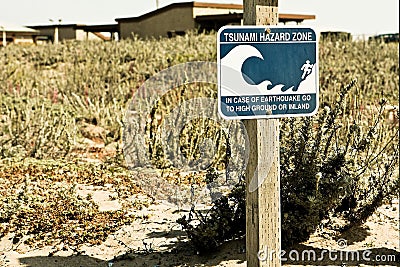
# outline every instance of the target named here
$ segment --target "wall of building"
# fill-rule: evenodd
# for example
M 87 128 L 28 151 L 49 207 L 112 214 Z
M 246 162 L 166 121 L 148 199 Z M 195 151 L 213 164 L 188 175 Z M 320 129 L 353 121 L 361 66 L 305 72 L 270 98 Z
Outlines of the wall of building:
M 88 35 L 84 30 L 80 29 L 79 29 L 75 31 L 76 39 L 77 40 L 86 40 L 88 39 Z
M 74 26 L 70 26 L 66 27 L 59 27 L 59 41 L 68 40 L 72 40 L 76 39 L 77 35 L 76 36 L 76 31 Z
M 40 32 L 40 35 L 45 36 L 50 36 L 54 37 L 54 29 L 53 27 L 50 27 L 46 28 L 40 28 L 36 29 Z
M 14 43 L 17 44 L 28 44 L 26 45 L 34 44 L 34 37 L 32 36 L 15 36 L 14 39 Z
M 132 34 L 135 34 L 142 38 L 153 37 L 167 37 L 169 32 L 177 32 L 190 30 L 195 28 L 195 23 L 191 6 L 182 6 L 170 9 L 157 13 L 152 16 L 145 17 L 140 20 L 133 20 L 131 21 L 127 20 L 123 20 L 119 21 L 121 38 L 124 39 L 132 37 Z
M 66 40 L 76 39 L 77 36 L 76 31 L 74 26 L 60 26 L 62 27 L 58 27 L 58 29 L 59 41 Z M 40 31 L 40 35 L 43 36 L 50 36 L 52 40 L 54 38 L 55 30 L 55 26 L 47 26 L 45 27 L 35 28 Z
M 6 36 L 6 45 L 13 44 L 28 44 L 26 45 L 34 44 L 35 42 L 35 36 L 31 34 L 27 33 L 8 32 Z M 3 41 L 2 34 L 0 31 L 0 47 L 3 46 Z

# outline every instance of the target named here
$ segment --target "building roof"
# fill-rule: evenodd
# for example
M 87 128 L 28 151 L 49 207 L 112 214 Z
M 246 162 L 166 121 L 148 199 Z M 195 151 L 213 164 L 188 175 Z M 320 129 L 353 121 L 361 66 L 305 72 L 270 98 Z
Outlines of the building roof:
M 83 27 L 87 25 L 81 24 L 48 24 L 46 25 L 29 25 L 28 27 L 39 30 L 42 29 L 49 29 L 57 27 L 60 28 L 68 28 L 72 27 L 76 29 L 82 28 Z
M 196 7 L 209 8 L 230 9 L 243 9 L 243 5 L 237 4 L 212 3 L 198 2 L 181 2 L 177 3 L 174 3 L 161 8 L 155 10 L 140 16 L 135 17 L 121 18 L 114 19 L 118 22 L 122 21 L 123 22 L 135 21 L 139 21 L 153 16 L 165 11 L 173 9 L 179 7 Z
M 211 8 L 228 9 L 243 9 L 243 5 L 239 4 L 234 4 L 216 3 L 196 2 L 191 2 L 193 5 L 193 7 L 198 7 Z
M 109 24 L 95 25 L 75 24 L 49 24 L 47 25 L 33 25 L 28 27 L 30 27 L 38 30 L 45 29 L 49 29 L 57 27 L 60 28 L 67 28 L 80 29 L 89 32 L 118 32 L 118 24 Z
M 36 34 L 39 32 L 35 30 L 21 25 L 18 25 L 10 23 L 2 22 L 0 20 L 0 32 L 6 31 L 5 32 L 24 33 L 29 33 Z
M 311 20 L 316 19 L 316 17 L 315 15 L 303 14 L 294 14 L 280 13 L 278 14 L 279 22 L 288 22 L 292 21 L 301 22 L 305 20 Z

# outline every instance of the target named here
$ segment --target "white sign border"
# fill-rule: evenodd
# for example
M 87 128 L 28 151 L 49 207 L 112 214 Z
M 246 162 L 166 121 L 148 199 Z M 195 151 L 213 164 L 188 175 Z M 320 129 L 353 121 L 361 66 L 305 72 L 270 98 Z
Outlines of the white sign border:
M 314 116 L 318 112 L 319 106 L 319 54 L 319 35 L 316 30 L 312 27 L 303 25 L 261 25 L 263 26 L 255 25 L 225 25 L 218 30 L 217 35 L 217 71 L 218 93 L 218 112 L 220 116 L 227 120 L 258 119 L 269 119 L 280 118 L 299 117 L 303 117 Z M 271 28 L 284 29 L 311 29 L 315 33 L 316 37 L 316 42 L 315 40 L 316 48 L 316 80 L 316 108 L 310 113 L 283 114 L 267 115 L 235 116 L 227 116 L 222 112 L 221 99 L 221 80 L 220 43 L 220 33 L 226 29 L 263 29 L 267 31 L 267 29 L 273 29 Z M 253 41 L 248 43 L 254 43 Z

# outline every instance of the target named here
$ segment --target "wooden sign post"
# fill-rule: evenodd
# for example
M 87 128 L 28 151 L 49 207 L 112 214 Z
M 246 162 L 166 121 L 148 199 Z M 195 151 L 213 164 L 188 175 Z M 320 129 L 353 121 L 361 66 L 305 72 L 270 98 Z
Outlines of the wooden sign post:
M 2 46 L 5 47 L 7 43 L 6 38 L 6 31 L 4 27 L 2 25 L 1 29 L 2 27 Z
M 313 116 L 318 110 L 318 48 L 316 34 L 313 29 L 304 27 L 278 27 L 278 0 L 244 0 L 244 26 L 236 26 L 228 25 L 221 28 L 218 32 L 217 47 L 219 114 L 226 119 L 243 119 L 247 131 L 249 142 L 249 159 L 246 171 L 246 249 L 247 263 L 248 267 L 269 266 L 280 266 L 281 246 L 280 180 L 279 129 L 279 118 L 286 117 Z
M 250 149 L 250 155 L 246 173 L 246 252 L 247 266 L 251 267 L 266 266 L 281 266 L 280 258 L 281 240 L 280 190 L 280 170 L 279 147 L 279 119 L 253 119 L 243 120 L 249 137 Z M 244 25 L 274 25 L 278 24 L 278 0 L 244 0 Z M 249 186 L 254 178 L 259 186 L 255 191 L 250 190 Z

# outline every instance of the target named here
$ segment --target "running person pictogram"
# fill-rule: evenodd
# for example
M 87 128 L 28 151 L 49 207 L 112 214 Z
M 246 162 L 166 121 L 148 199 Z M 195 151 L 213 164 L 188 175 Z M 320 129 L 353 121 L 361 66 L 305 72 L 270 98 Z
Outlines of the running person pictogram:
M 306 60 L 306 62 L 301 68 L 302 72 L 303 71 L 302 77 L 301 77 L 303 81 L 308 75 L 310 75 L 311 74 L 313 66 L 314 66 L 314 64 L 310 64 L 310 61 L 308 60 Z

